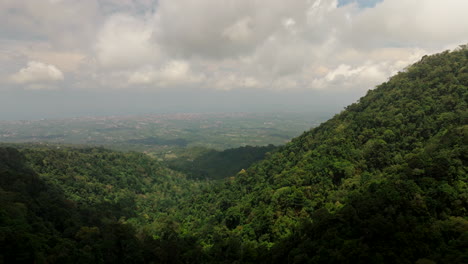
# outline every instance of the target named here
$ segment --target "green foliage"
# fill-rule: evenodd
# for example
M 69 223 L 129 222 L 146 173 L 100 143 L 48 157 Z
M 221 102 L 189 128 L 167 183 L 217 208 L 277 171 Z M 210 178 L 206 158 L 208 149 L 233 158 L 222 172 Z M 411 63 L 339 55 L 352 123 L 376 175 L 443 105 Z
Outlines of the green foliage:
M 256 162 L 264 159 L 266 154 L 275 150 L 277 148 L 271 144 L 267 146 L 261 147 L 246 146 L 222 151 L 210 150 L 205 150 L 201 153 L 197 153 L 196 157 L 185 155 L 175 159 L 167 161 L 166 164 L 171 168 L 185 173 L 189 178 L 196 179 L 222 179 L 233 176 L 243 169 L 246 169 Z
M 93 211 L 92 216 L 87 208 L 83 207 L 74 201 L 68 199 L 58 186 L 46 182 L 27 166 L 25 156 L 13 148 L 0 148 L 0 198 L 1 202 L 0 213 L 0 240 L 1 246 L 0 257 L 1 263 L 124 263 L 141 263 L 142 257 L 138 250 L 141 246 L 140 242 L 136 237 L 133 227 L 109 218 L 103 212 Z
M 249 244 L 258 251 L 256 262 L 310 263 L 413 263 L 417 261 L 433 261 L 439 263 L 466 262 L 466 251 L 459 246 L 466 241 L 467 231 L 462 227 L 467 220 L 468 193 L 467 184 L 467 114 L 468 84 L 465 74 L 468 63 L 466 47 L 456 51 L 428 56 L 373 90 L 330 120 L 302 135 L 258 163 L 229 180 L 215 191 L 216 206 L 205 214 L 221 215 L 211 226 L 225 228 L 226 237 L 240 237 L 244 245 Z M 202 243 L 213 244 L 212 231 L 201 234 Z M 446 229 L 445 222 L 458 221 L 460 228 Z M 245 261 L 241 255 L 230 261 Z
M 220 183 L 203 180 L 190 180 L 184 175 L 167 168 L 147 155 L 136 153 L 120 153 L 97 148 L 22 148 L 20 152 L 10 148 L 0 148 L 0 222 L 1 262 L 74 263 L 300 263 L 468 263 L 468 178 L 467 174 L 468 146 L 467 104 L 468 100 L 468 49 L 464 46 L 456 51 L 427 56 L 381 85 L 328 121 L 275 151 L 249 147 L 231 151 L 202 153 L 189 164 L 185 159 L 174 160 L 171 166 L 187 172 L 190 178 L 219 178 L 232 175 Z M 244 170 L 244 164 L 249 164 L 263 155 L 267 157 Z

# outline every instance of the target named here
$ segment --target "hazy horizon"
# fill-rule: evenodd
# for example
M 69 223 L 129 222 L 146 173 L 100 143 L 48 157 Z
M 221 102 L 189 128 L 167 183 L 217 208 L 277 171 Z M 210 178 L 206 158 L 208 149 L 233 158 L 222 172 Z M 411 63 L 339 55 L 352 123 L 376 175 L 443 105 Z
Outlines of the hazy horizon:
M 215 91 L 185 91 L 186 96 L 180 97 L 178 93 L 170 92 L 158 93 L 136 92 L 121 92 L 117 94 L 107 94 L 95 92 L 69 91 L 57 93 L 56 91 L 24 91 L 23 93 L 15 92 L 11 95 L 19 100 L 8 100 L 9 96 L 1 96 L 0 101 L 0 121 L 50 119 L 79 117 L 84 116 L 140 115 L 145 114 L 184 113 L 240 112 L 305 112 L 329 114 L 337 113 L 364 95 L 349 93 L 344 97 L 342 92 L 338 98 L 336 94 L 317 91 L 307 91 L 284 94 L 275 92 L 261 93 L 261 99 L 256 91 Z
M 9 0 L 0 2 L 0 120 L 51 119 L 95 115 L 101 116 L 185 112 L 267 112 L 290 111 L 336 113 L 366 94 L 366 92 L 425 55 L 451 49 L 468 42 L 468 1 L 456 0 L 439 1 L 375 0 L 302 0 L 288 1 L 150 0 L 97 0 L 83 1 L 61 0 Z

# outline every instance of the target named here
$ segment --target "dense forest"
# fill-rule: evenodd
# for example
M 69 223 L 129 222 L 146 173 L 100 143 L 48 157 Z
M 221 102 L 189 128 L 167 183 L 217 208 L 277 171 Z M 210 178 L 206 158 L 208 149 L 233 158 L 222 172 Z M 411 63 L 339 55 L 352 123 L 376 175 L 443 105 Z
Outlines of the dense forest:
M 143 263 L 162 262 L 151 254 L 158 252 L 158 247 L 145 252 L 145 243 L 155 243 L 152 235 L 166 228 L 157 224 L 153 227 L 149 225 L 147 211 L 161 220 L 171 215 L 167 208 L 174 208 L 185 195 L 196 193 L 204 183 L 188 182 L 182 174 L 167 169 L 148 156 L 138 153 L 120 153 L 98 148 L 70 149 L 42 148 L 21 146 L 20 151 L 15 148 L 5 147 L 0 148 L 0 177 L 1 221 L 0 238 L 2 253 L 1 263 Z M 136 228 L 143 226 L 148 230 L 138 234 Z
M 455 51 L 426 56 L 377 87 L 328 121 L 296 138 L 283 147 L 260 150 L 255 148 L 242 149 L 240 156 L 213 152 L 196 161 L 163 164 L 146 155 L 133 152 L 125 153 L 96 148 L 49 147 L 24 145 L 0 148 L 0 244 L 0 263 L 419 263 L 468 263 L 468 179 L 467 172 L 468 150 L 468 48 L 465 44 Z M 238 171 L 245 166 L 241 156 L 249 156 L 250 167 Z M 227 172 L 219 172 L 224 166 Z
M 207 179 L 211 180 L 222 179 L 233 176 L 243 169 L 246 169 L 254 163 L 264 159 L 267 153 L 270 153 L 276 150 L 276 147 L 271 144 L 267 146 L 247 146 L 220 151 L 198 147 L 186 149 L 186 153 L 176 158 L 167 160 L 166 165 L 170 168 L 184 173 L 189 179 Z

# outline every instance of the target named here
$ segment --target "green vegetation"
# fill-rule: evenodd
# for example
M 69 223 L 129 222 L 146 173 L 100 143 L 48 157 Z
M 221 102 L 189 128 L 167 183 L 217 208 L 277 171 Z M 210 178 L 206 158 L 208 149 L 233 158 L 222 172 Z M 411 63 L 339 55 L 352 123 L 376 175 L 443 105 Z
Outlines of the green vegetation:
M 95 203 L 91 207 L 67 198 L 60 188 L 42 179 L 26 165 L 24 156 L 16 150 L 11 148 L 0 148 L 0 197 L 1 201 L 0 216 L 1 227 L 0 232 L 1 253 L 0 258 L 0 263 L 71 263 L 128 262 L 128 260 L 142 260 L 139 251 L 141 243 L 134 235 L 134 229 L 129 225 L 118 221 L 111 215 L 116 212 L 106 204 Z
M 100 148 L 51 148 L 22 146 L 21 151 L 10 147 L 0 147 L 0 197 L 2 204 L 0 211 L 0 240 L 2 244 L 0 259 L 3 263 L 166 263 L 171 256 L 165 251 L 176 242 L 165 239 L 165 234 L 170 235 L 168 228 L 172 212 L 182 200 L 186 200 L 203 189 L 209 187 L 209 183 L 189 181 L 181 174 L 165 168 L 152 158 L 140 153 L 121 153 Z M 178 243 L 193 243 L 179 238 Z M 157 238 L 159 234 L 163 240 Z
M 207 152 L 202 149 L 191 149 L 193 153 L 166 160 L 169 165 L 186 173 L 175 172 L 147 155 L 136 153 L 123 153 L 97 148 L 49 148 L 43 147 L 1 148 L 0 168 L 1 182 L 0 240 L 3 262 L 72 263 L 90 262 L 95 263 L 425 263 L 468 263 L 468 178 L 467 173 L 468 151 L 468 46 L 463 46 L 456 51 L 427 56 L 381 85 L 328 121 L 294 139 L 289 143 L 273 151 L 260 148 L 249 148 L 220 152 Z M 219 172 L 222 167 L 236 172 L 243 167 L 240 157 L 252 152 L 250 163 L 266 153 L 264 159 L 220 182 L 205 179 L 218 179 L 227 175 Z M 193 157 L 192 166 L 186 161 Z M 230 159 L 235 165 L 227 165 Z
M 274 151 L 276 147 L 272 145 L 262 147 L 258 147 L 246 146 L 233 149 L 229 149 L 222 151 L 211 150 L 202 148 L 195 148 L 189 149 L 179 157 L 175 159 L 170 159 L 166 162 L 167 166 L 175 170 L 185 173 L 189 178 L 196 179 L 223 179 L 236 174 L 240 171 L 249 167 L 254 163 L 263 159 L 267 153 Z

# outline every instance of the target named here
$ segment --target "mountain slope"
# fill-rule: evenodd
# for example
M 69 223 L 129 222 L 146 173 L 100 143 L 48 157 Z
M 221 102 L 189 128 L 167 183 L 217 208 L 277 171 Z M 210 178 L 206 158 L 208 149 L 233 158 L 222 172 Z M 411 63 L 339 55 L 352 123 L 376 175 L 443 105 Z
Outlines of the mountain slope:
M 243 169 L 247 168 L 252 164 L 265 158 L 266 153 L 274 151 L 276 147 L 272 145 L 266 146 L 247 146 L 219 151 L 210 149 L 196 148 L 188 149 L 187 153 L 178 158 L 166 161 L 167 166 L 172 169 L 182 172 L 192 179 L 223 179 L 234 175 Z M 195 155 L 190 155 L 191 153 L 196 151 L 202 152 Z
M 171 222 L 170 212 L 176 209 L 179 201 L 186 195 L 195 194 L 200 187 L 209 184 L 189 181 L 182 175 L 166 168 L 153 159 L 144 154 L 132 152 L 124 153 L 98 148 L 42 147 L 35 145 L 18 145 L 19 150 L 9 147 L 0 147 L 0 263 L 168 263 L 172 257 L 169 253 L 173 244 L 183 245 L 194 248 L 193 255 L 198 253 L 190 238 L 184 239 L 172 238 L 169 228 Z
M 464 45 L 456 51 L 427 56 L 381 85 L 328 121 L 295 139 L 262 162 L 239 174 L 217 191 L 216 206 L 205 213 L 219 215 L 216 222 L 200 226 L 200 230 L 218 229 L 222 237 L 235 239 L 232 245 L 224 245 L 215 239 L 204 239 L 203 243 L 211 246 L 211 253 L 216 256 L 227 247 L 237 251 L 232 260 L 259 261 L 260 252 L 270 252 L 260 259 L 269 262 L 296 259 L 296 263 L 311 262 L 341 263 L 357 261 L 361 262 L 410 263 L 426 258 L 443 262 L 447 255 L 467 261 L 458 245 L 466 241 L 468 232 L 467 209 L 467 152 L 468 48 Z M 249 256 L 245 255 L 252 248 L 258 248 Z M 209 232 L 201 236 L 210 238 Z
M 381 85 L 328 121 L 296 138 L 251 167 L 217 185 L 200 181 L 188 181 L 185 176 L 170 170 L 143 154 L 114 152 L 98 148 L 84 149 L 23 148 L 19 151 L 0 147 L 0 243 L 0 262 L 75 263 L 364 263 L 468 263 L 468 178 L 467 174 L 468 148 L 468 46 L 463 46 L 456 51 L 427 56 Z
M 84 206 L 78 202 L 68 199 L 60 187 L 44 180 L 28 166 L 25 156 L 15 149 L 11 148 L 0 148 L 0 263 L 140 263 L 145 260 L 139 249 L 144 245 L 137 238 L 134 228 L 111 217 L 106 213 L 111 209 L 96 203 L 94 208 Z

